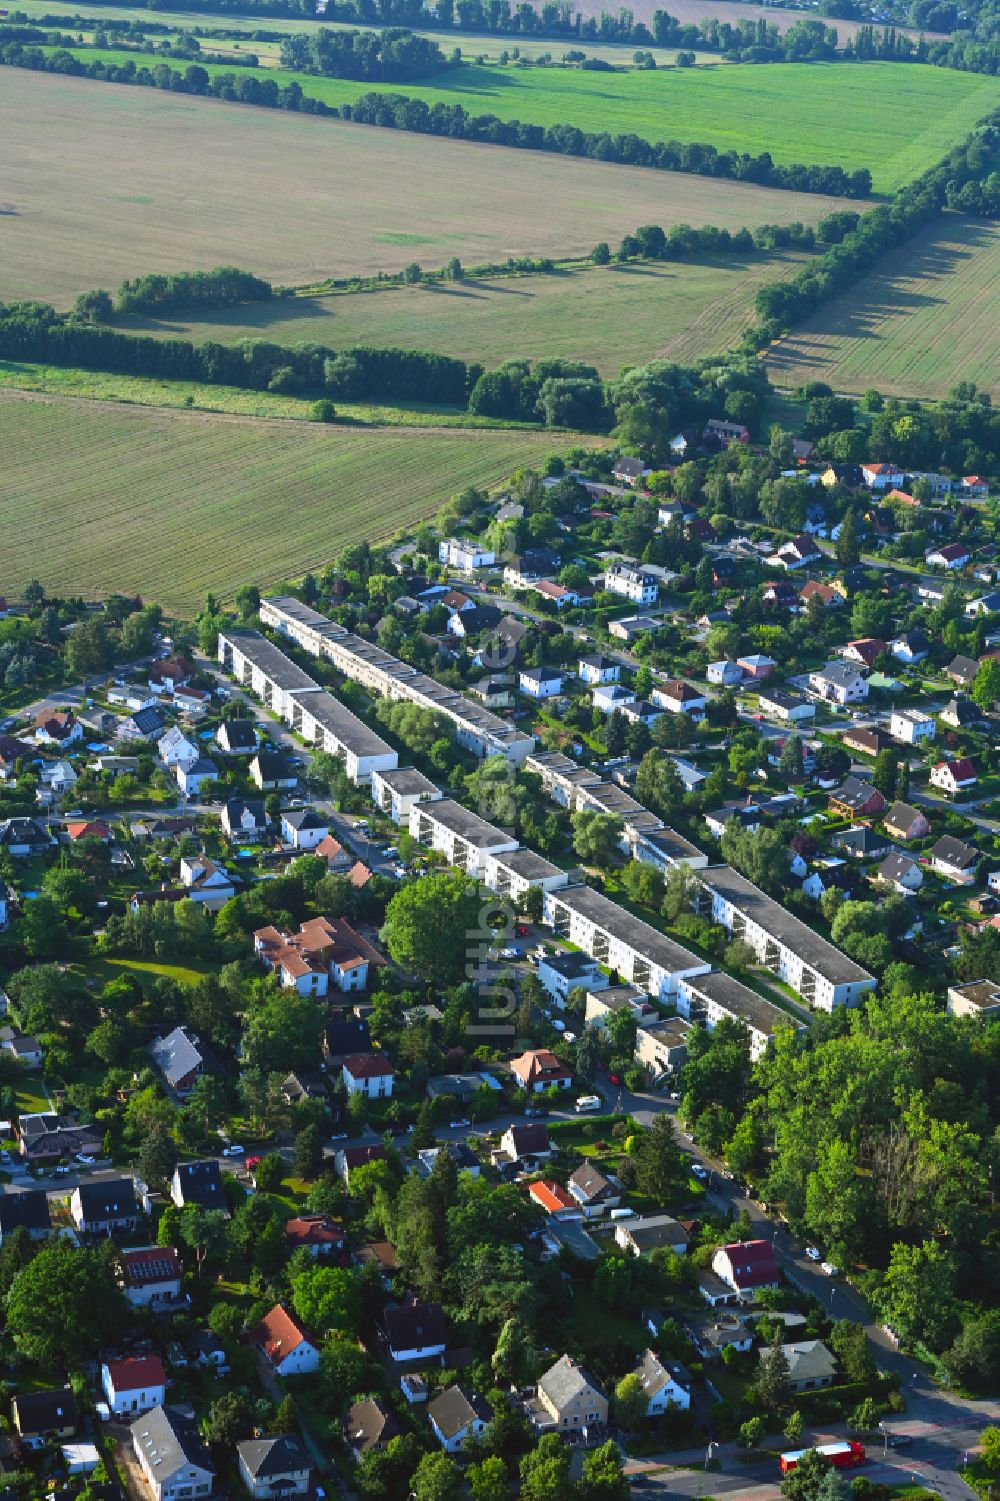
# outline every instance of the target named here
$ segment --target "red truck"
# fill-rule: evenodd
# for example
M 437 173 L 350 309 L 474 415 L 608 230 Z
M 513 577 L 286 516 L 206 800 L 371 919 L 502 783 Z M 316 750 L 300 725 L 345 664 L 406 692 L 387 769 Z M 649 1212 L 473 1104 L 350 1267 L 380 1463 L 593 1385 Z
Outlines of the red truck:
M 839 1469 L 848 1469 L 863 1465 L 866 1461 L 866 1451 L 863 1445 L 855 1441 L 842 1441 L 816 1446 L 816 1451 L 830 1461 L 833 1466 Z M 804 1455 L 809 1452 L 806 1448 L 794 1451 L 788 1451 L 780 1455 L 780 1465 L 782 1474 L 786 1474 L 795 1468 Z

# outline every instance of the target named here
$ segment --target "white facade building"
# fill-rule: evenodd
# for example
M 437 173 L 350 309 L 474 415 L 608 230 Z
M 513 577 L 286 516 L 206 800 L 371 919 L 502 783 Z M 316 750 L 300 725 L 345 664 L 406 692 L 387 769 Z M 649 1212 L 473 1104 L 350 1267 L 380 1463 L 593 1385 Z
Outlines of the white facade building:
M 615 970 L 632 985 L 662 1000 L 675 999 L 681 979 L 710 972 L 711 966 L 599 893 L 583 884 L 545 893 L 543 912 L 544 921 L 560 936 L 568 939 L 607 968 Z
M 369 641 L 355 635 L 289 595 L 262 600 L 260 618 L 265 625 L 289 637 L 306 650 L 329 659 L 339 671 L 368 690 L 395 700 L 409 701 L 442 715 L 453 723 L 456 741 L 477 756 L 501 755 L 518 765 L 534 746 L 534 737 L 396 658 Z M 220 659 L 227 663 L 238 644 L 231 638 L 242 633 L 220 634 Z M 319 690 L 309 679 L 295 687 Z
M 863 993 L 876 987 L 876 979 L 731 867 L 722 864 L 697 873 L 701 887 L 696 910 L 720 924 L 734 937 L 746 941 L 758 956 L 758 960 L 818 1010 L 830 1012 L 837 1006 L 855 1006 Z

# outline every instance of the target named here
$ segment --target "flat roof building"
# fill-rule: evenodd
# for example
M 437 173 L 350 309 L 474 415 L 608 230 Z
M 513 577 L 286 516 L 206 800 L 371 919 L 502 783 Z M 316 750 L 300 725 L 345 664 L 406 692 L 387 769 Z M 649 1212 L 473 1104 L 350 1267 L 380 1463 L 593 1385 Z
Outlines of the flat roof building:
M 750 1057 L 755 1061 L 764 1053 L 773 1035 L 781 1028 L 801 1029 L 802 1024 L 774 1003 L 764 998 L 724 972 L 719 971 L 680 982 L 677 1001 L 678 1011 L 691 1020 L 701 1022 L 710 1032 L 724 1018 L 739 1022 L 746 1027 L 750 1035 Z
M 699 913 L 719 923 L 735 938 L 747 942 L 763 964 L 817 1009 L 829 1012 L 841 1005 L 855 1006 L 863 993 L 876 987 L 875 978 L 785 908 L 728 865 L 716 865 L 697 873 L 701 888 L 697 906 Z
M 543 919 L 559 936 L 567 938 L 606 967 L 616 971 L 633 985 L 660 999 L 676 997 L 679 981 L 684 977 L 708 973 L 711 966 L 660 932 L 586 885 L 580 884 L 549 892 L 544 895 Z
M 534 737 L 381 649 L 376 644 L 354 634 L 289 595 L 262 600 L 259 616 L 264 624 L 294 640 L 305 649 L 330 660 L 339 671 L 371 691 L 395 700 L 405 700 L 439 713 L 452 722 L 457 742 L 478 756 L 501 755 L 518 765 L 534 747 Z

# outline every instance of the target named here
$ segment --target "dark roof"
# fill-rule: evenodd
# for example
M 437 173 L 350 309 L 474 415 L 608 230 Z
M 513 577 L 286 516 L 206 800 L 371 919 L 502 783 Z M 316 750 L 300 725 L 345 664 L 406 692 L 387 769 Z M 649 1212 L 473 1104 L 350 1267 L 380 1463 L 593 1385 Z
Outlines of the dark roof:
M 0 845 L 43 844 L 51 843 L 50 835 L 36 819 L 16 817 L 0 822 Z
M 371 1039 L 367 1021 L 352 1020 L 327 1020 L 324 1029 L 324 1050 L 331 1056 L 345 1057 L 350 1055 L 369 1051 L 371 1047 Z
M 873 785 L 856 776 L 849 776 L 840 787 L 831 794 L 831 798 L 839 804 L 843 804 L 855 811 L 863 811 L 874 801 L 879 809 L 885 806 L 885 799 Z
M 956 868 L 964 870 L 976 863 L 980 857 L 980 852 L 976 846 L 968 844 L 952 836 L 941 836 L 930 850 L 931 858 L 942 861 Z
M 448 1326 L 440 1304 L 413 1302 L 395 1307 L 388 1307 L 383 1314 L 383 1326 L 390 1348 L 394 1350 L 403 1350 L 448 1344 Z
M 886 848 L 889 842 L 888 837 L 866 826 L 855 829 L 847 829 L 833 836 L 832 843 L 837 847 L 857 855 L 874 855 Z
M 549 1151 L 550 1145 L 549 1129 L 546 1123 L 513 1124 L 510 1129 L 515 1149 L 519 1156 Z
M 292 774 L 287 757 L 283 753 L 264 751 L 259 751 L 254 759 L 263 780 L 273 780 L 286 778 Z
M 592 1200 L 604 1194 L 608 1189 L 612 1188 L 610 1181 L 592 1162 L 586 1161 L 577 1168 L 569 1179 L 569 1184 L 574 1186 L 579 1192 L 579 1196 L 588 1201 Z
M 0 1236 L 10 1235 L 17 1228 L 23 1227 L 29 1230 L 47 1231 L 52 1228 L 47 1197 L 43 1190 L 32 1189 L 17 1193 L 5 1193 L 0 1199 Z
M 84 1221 L 103 1221 L 137 1216 L 139 1212 L 133 1180 L 129 1178 L 119 1178 L 109 1181 L 79 1184 L 77 1189 Z
M 130 717 L 136 728 L 141 734 L 150 735 L 162 729 L 166 722 L 163 712 L 155 705 L 135 711 Z
M 236 748 L 244 748 L 252 750 L 256 748 L 256 728 L 252 720 L 246 719 L 234 719 L 225 722 L 220 728 L 219 734 L 224 730 L 231 749 Z
M 348 1411 L 345 1420 L 345 1435 L 350 1446 L 361 1453 L 386 1443 L 392 1438 L 400 1435 L 402 1431 L 399 1421 L 384 1399 L 376 1397 L 354 1402 Z
M 205 1209 L 228 1209 L 222 1181 L 220 1165 L 215 1159 L 178 1164 L 176 1171 L 180 1192 L 184 1204 L 195 1204 Z
M 245 810 L 251 814 L 256 824 L 262 826 L 266 824 L 266 816 L 263 799 L 234 797 L 227 800 L 225 807 L 228 819 L 231 826 L 237 823 Z
M 485 1423 L 490 1422 L 493 1416 L 492 1409 L 485 1400 L 469 1388 L 455 1385 L 442 1392 L 431 1401 L 427 1412 L 445 1439 L 452 1439 L 477 1419 Z
M 885 816 L 884 821 L 887 827 L 907 829 L 922 817 L 926 818 L 922 811 L 902 801 L 896 801 L 891 806 Z
M 12 1405 L 17 1417 L 17 1425 L 21 1433 L 27 1435 L 43 1433 L 77 1427 L 78 1415 L 72 1388 L 68 1387 L 20 1393 L 14 1396 Z
M 237 1445 L 238 1454 L 251 1475 L 258 1480 L 281 1475 L 311 1470 L 311 1464 L 300 1440 L 295 1434 L 286 1433 L 265 1438 L 244 1440 Z

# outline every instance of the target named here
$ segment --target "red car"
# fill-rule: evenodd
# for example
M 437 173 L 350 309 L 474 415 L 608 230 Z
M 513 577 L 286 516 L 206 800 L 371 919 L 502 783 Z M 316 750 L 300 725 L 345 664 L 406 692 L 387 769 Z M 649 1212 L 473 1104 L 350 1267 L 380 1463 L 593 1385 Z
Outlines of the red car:
M 620 1085 L 622 1082 L 621 1076 L 616 1073 L 609 1072 L 608 1076 L 609 1082 L 615 1085 Z
M 245 1159 L 246 1170 L 251 1171 L 260 1164 L 261 1160 L 262 1160 L 260 1156 L 250 1156 Z
M 516 925 L 515 932 L 516 936 L 522 938 L 530 936 L 531 932 L 531 928 L 527 925 L 523 924 Z

